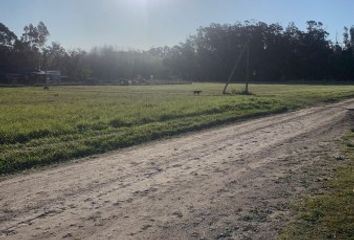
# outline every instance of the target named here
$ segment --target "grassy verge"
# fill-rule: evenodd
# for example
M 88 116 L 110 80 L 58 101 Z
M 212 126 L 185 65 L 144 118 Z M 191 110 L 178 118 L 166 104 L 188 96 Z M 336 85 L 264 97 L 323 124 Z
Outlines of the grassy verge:
M 50 91 L 45 91 L 41 88 L 0 88 L 0 174 L 9 173 L 34 167 L 99 153 L 189 131 L 201 129 L 232 121 L 295 109 L 323 102 L 333 102 L 354 96 L 354 86 L 286 85 L 251 85 L 251 91 L 255 94 L 250 96 L 238 95 L 234 96 L 230 95 L 224 96 L 220 94 L 223 87 L 221 84 L 190 84 L 186 85 L 136 86 L 99 86 L 51 87 Z M 201 96 L 194 96 L 192 91 L 197 89 L 202 91 Z M 241 90 L 241 85 L 232 85 L 231 88 Z
M 346 239 L 354 239 L 354 143 L 354 133 L 350 133 L 345 139 L 344 144 L 344 150 L 345 154 L 350 160 L 349 165 L 339 168 L 336 172 L 336 176 L 328 184 L 329 189 L 327 193 L 320 195 L 315 195 L 309 196 L 295 207 L 297 213 L 296 220 L 291 224 L 288 227 L 281 236 L 280 239 L 285 240 L 303 240 Z

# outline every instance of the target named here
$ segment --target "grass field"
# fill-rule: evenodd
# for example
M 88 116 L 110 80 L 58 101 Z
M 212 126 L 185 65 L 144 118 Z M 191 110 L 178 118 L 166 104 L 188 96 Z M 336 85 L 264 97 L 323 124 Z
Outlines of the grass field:
M 99 86 L 51 87 L 48 92 L 40 88 L 0 88 L 0 173 L 10 173 L 15 171 L 103 152 L 184 132 L 255 116 L 286 111 L 322 102 L 330 102 L 354 96 L 354 86 L 288 85 L 251 85 L 251 91 L 255 94 L 250 96 L 240 95 L 232 95 L 224 96 L 220 94 L 223 87 L 221 84 L 191 84 L 189 85 L 132 86 Z M 200 96 L 194 96 L 192 91 L 197 89 L 203 91 Z M 241 86 L 232 84 L 231 88 L 240 90 Z
M 314 240 L 337 239 L 354 239 L 354 133 L 352 129 L 352 132 L 346 136 L 343 142 L 343 152 L 344 156 L 350 159 L 349 164 L 338 168 L 335 176 L 327 185 L 329 190 L 325 193 L 313 193 L 305 198 L 303 201 L 295 205 L 296 218 L 294 222 L 289 225 L 284 231 L 280 238 L 283 240 Z

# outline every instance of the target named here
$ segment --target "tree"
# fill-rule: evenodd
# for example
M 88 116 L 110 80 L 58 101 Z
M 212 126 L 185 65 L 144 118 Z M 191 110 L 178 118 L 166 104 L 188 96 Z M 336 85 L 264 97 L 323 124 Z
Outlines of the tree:
M 0 23 L 0 79 L 1 77 L 0 82 L 3 82 L 5 79 L 5 73 L 9 71 L 13 68 L 12 59 L 13 61 L 12 55 L 13 57 L 13 47 L 15 43 L 17 40 L 17 36 L 4 25 L 4 24 Z
M 46 26 L 43 22 L 39 22 L 37 26 L 32 25 L 34 24 L 28 24 L 30 25 L 24 27 L 24 32 L 22 35 L 21 39 L 21 43 L 19 44 L 21 48 L 22 49 L 27 52 L 26 57 L 27 55 L 28 60 L 26 60 L 32 62 L 32 64 L 28 63 L 28 67 L 40 69 L 41 67 L 41 62 L 43 61 L 42 56 L 42 51 L 47 39 L 49 35 L 49 32 Z
M 67 54 L 66 50 L 60 44 L 56 42 L 52 42 L 50 46 L 45 47 L 42 52 L 43 60 L 43 67 L 46 69 L 61 69 L 65 71 L 66 60 Z
M 45 44 L 47 40 L 47 39 L 50 34 L 46 26 L 43 22 L 39 22 L 37 26 L 32 25 L 34 24 L 28 24 L 30 25 L 24 27 L 24 32 L 21 39 L 23 42 L 28 43 L 31 48 L 34 49 L 38 49 L 42 48 Z
M 3 47 L 12 47 L 17 39 L 17 36 L 11 31 L 2 23 L 0 23 L 0 46 Z
M 350 31 L 350 43 L 352 51 L 353 57 L 354 55 L 354 26 L 351 27 L 349 33 Z
M 329 35 L 322 22 L 312 20 L 307 22 L 306 28 L 302 31 L 293 22 L 284 28 L 280 25 L 254 21 L 238 22 L 234 24 L 221 24 L 213 23 L 208 26 L 199 28 L 183 42 L 171 47 L 161 47 L 153 48 L 147 51 L 131 50 L 121 50 L 108 46 L 95 48 L 88 52 L 77 49 L 67 50 L 57 42 L 46 45 L 49 34 L 47 27 L 43 22 L 39 22 L 36 26 L 32 24 L 25 26 L 22 36 L 18 39 L 15 34 L 4 25 L 0 23 L 0 74 L 3 80 L 6 73 L 39 69 L 47 70 L 52 69 L 59 70 L 73 82 L 89 82 L 95 80 L 102 82 L 120 82 L 139 77 L 147 79 L 152 75 L 158 78 L 179 77 L 186 80 L 195 81 L 215 81 L 224 82 L 228 79 L 237 59 L 241 59 L 237 69 L 229 81 L 244 82 L 248 77 L 248 71 L 257 73 L 252 80 L 261 82 L 269 81 L 273 82 L 315 80 L 322 81 L 327 79 L 354 80 L 354 26 L 344 28 L 343 39 L 343 45 L 330 42 Z M 248 52 L 242 57 L 243 50 L 247 42 Z

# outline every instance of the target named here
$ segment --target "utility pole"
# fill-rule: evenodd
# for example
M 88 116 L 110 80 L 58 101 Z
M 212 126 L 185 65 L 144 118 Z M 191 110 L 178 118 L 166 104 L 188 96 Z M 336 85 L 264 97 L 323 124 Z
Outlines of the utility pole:
M 237 60 L 236 61 L 234 66 L 229 76 L 222 93 L 225 94 L 226 94 L 226 92 L 227 88 L 231 81 L 239 64 L 240 64 L 240 62 L 244 53 L 248 47 L 248 42 L 247 42 L 241 52 Z
M 246 68 L 246 79 L 245 94 L 249 94 L 249 87 L 248 89 L 249 81 L 249 73 L 250 57 L 250 48 L 248 42 L 247 45 L 247 53 Z

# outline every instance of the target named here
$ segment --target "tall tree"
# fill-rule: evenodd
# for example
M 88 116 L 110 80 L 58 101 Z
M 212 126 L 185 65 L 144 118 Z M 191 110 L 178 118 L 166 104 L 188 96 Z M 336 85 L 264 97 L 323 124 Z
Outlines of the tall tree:
M 45 44 L 47 39 L 50 34 L 46 26 L 43 22 L 39 22 L 37 26 L 32 25 L 34 24 L 28 24 L 30 25 L 24 27 L 24 32 L 21 39 L 23 42 L 28 43 L 31 48 L 34 49 L 38 49 L 42 48 Z
M 0 46 L 5 47 L 12 47 L 16 40 L 17 40 L 17 36 L 11 31 L 2 23 L 0 23 Z

